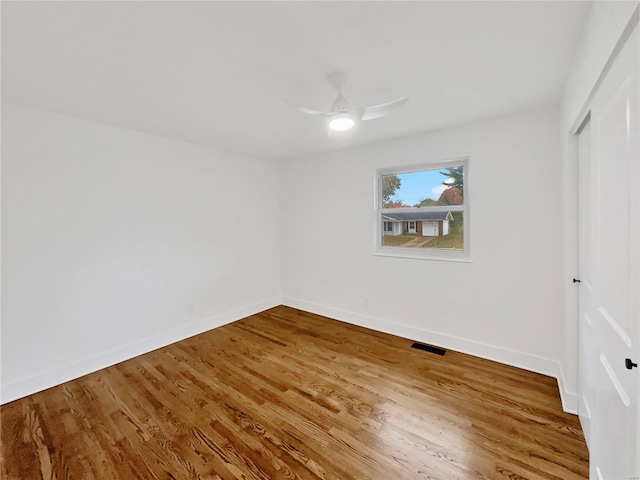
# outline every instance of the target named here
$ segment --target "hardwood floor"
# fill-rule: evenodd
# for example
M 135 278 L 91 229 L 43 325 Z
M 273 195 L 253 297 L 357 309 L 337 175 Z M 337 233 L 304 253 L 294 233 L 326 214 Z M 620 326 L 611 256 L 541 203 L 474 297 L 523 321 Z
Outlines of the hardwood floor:
M 410 348 L 413 342 L 285 307 L 278 307 L 2 406 L 2 474 L 6 479 L 294 479 L 511 479 L 583 479 L 588 477 L 587 450 L 577 417 L 562 412 L 555 379 L 448 350 L 444 357 Z

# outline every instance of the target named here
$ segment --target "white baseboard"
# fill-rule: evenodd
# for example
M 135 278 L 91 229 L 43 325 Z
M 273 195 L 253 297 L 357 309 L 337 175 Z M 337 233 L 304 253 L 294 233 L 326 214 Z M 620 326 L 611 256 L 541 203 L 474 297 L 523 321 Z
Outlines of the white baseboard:
M 165 332 L 85 358 L 76 362 L 44 371 L 35 375 L 2 385 L 0 395 L 0 404 L 4 404 L 77 378 L 176 342 L 238 320 L 281 304 L 280 297 L 275 297 L 248 306 L 202 319 L 169 331 Z
M 558 381 L 558 386 L 562 402 L 563 410 L 568 413 L 578 415 L 578 407 L 579 395 L 575 392 L 568 390 L 565 377 L 564 372 L 560 363 L 558 363 L 558 373 L 556 377 Z
M 282 304 L 288 306 L 313 313 L 371 329 L 465 353 L 556 378 L 561 398 L 563 410 L 568 413 L 577 414 L 577 407 L 578 395 L 567 390 L 561 365 L 558 361 L 526 353 L 516 351 L 475 341 L 389 321 L 374 317 L 285 296 L 282 300 Z

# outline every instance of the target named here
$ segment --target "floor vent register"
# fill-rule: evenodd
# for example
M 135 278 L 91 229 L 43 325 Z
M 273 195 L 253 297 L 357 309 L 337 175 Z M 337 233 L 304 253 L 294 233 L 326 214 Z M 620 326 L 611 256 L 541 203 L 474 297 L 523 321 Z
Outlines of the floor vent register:
M 441 348 L 429 345 L 428 345 L 415 342 L 412 344 L 412 348 L 413 348 L 425 351 L 442 356 L 444 356 L 446 352 L 447 351 Z

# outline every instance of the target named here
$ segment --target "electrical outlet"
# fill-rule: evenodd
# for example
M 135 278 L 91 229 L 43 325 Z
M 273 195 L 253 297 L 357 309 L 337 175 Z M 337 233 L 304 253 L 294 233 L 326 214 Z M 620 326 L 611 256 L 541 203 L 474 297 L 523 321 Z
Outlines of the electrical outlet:
M 368 296 L 364 296 L 363 299 L 363 303 L 365 307 L 371 306 L 370 305 L 370 297 Z
M 195 306 L 194 304 L 190 303 L 186 306 L 187 313 L 192 314 L 194 312 Z

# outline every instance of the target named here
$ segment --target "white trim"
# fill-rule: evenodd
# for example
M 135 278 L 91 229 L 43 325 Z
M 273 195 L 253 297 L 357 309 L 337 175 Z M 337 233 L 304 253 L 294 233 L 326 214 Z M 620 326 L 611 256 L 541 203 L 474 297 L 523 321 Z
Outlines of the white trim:
M 615 46 L 608 58 L 606 63 L 599 75 L 581 109 L 569 130 L 573 135 L 578 135 L 582 127 L 587 122 L 587 116 L 590 115 L 591 104 L 593 97 L 610 70 L 612 66 L 631 34 L 639 23 L 640 17 L 640 5 L 636 7 Z
M 452 158 L 439 161 L 424 161 L 417 163 L 399 166 L 381 168 L 377 169 L 377 173 L 381 175 L 400 174 L 419 172 L 426 170 L 432 170 L 465 164 L 465 168 L 469 161 L 470 156 L 462 156 L 460 157 Z M 465 180 L 465 187 L 466 185 L 466 178 Z
M 590 420 L 592 415 L 591 414 L 591 410 L 587 401 L 586 396 L 582 395 L 581 398 L 582 405 L 584 408 L 584 416 L 588 419 Z
M 566 383 L 566 379 L 561 362 L 557 362 L 557 374 L 555 376 L 558 382 L 558 386 L 562 403 L 563 411 L 576 415 L 578 415 L 578 407 L 579 397 L 578 393 L 568 390 Z
M 241 308 L 202 319 L 169 331 L 160 333 L 153 336 L 82 359 L 76 362 L 44 371 L 35 375 L 2 385 L 0 396 L 0 404 L 4 404 L 26 396 L 55 386 L 157 349 L 255 314 L 281 304 L 279 296 L 269 299 Z
M 383 251 L 374 251 L 373 256 L 425 260 L 429 260 L 466 263 L 474 263 L 468 256 L 464 256 L 462 252 L 445 249 L 440 249 L 432 248 L 419 250 L 399 247 L 385 247 Z
M 471 262 L 470 255 L 470 197 L 469 193 L 470 187 L 470 156 L 464 156 L 442 161 L 423 162 L 410 165 L 380 168 L 376 169 L 374 181 L 374 229 L 373 256 L 392 257 L 432 260 Z M 463 211 L 463 251 L 456 251 L 445 249 L 429 248 L 425 249 L 382 246 L 383 233 L 381 223 L 381 218 L 384 213 L 392 210 L 411 211 Z M 402 174 L 447 168 L 453 166 L 463 166 L 463 173 L 464 191 L 463 205 L 416 207 L 409 207 L 401 209 L 387 209 L 382 207 L 382 181 L 384 175 Z
M 553 377 L 557 379 L 563 410 L 568 413 L 577 414 L 578 395 L 567 390 L 561 365 L 559 361 L 467 339 L 402 324 L 374 317 L 294 298 L 282 296 L 282 304 L 284 305 L 378 331 L 443 347 L 449 349 L 468 354 Z

